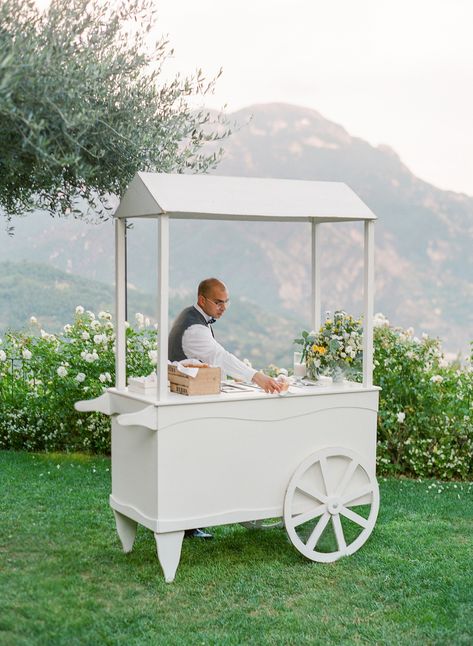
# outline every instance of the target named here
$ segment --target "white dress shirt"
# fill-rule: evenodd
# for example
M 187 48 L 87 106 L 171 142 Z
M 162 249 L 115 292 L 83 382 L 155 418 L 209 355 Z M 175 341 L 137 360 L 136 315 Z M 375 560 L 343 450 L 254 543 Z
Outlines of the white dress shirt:
M 187 358 L 191 358 L 198 359 L 210 365 L 217 366 L 222 369 L 222 379 L 227 375 L 245 381 L 250 382 L 257 371 L 248 366 L 234 355 L 223 348 L 214 338 L 210 327 L 199 324 L 194 324 L 187 328 L 184 332 L 182 339 L 182 348 Z M 207 323 L 211 317 L 206 314 L 197 304 L 193 306 L 204 316 Z

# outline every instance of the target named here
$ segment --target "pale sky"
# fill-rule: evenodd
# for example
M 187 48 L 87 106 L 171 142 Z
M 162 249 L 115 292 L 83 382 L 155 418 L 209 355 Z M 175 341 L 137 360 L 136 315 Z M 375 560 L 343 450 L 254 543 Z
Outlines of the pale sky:
M 176 54 L 168 65 L 168 72 L 190 73 L 200 66 L 209 77 L 224 68 L 214 96 L 206 100 L 207 107 L 221 108 L 225 103 L 229 112 L 256 103 L 285 102 L 312 108 L 346 128 L 350 134 L 365 139 L 374 145 L 389 144 L 417 176 L 442 188 L 473 194 L 473 0 L 155 0 L 160 12 L 159 31 L 167 34 Z

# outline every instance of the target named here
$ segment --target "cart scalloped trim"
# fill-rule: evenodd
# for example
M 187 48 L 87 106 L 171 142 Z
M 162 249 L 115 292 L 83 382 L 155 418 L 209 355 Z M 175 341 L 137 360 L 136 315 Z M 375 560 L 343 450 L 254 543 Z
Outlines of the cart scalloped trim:
M 125 515 L 146 527 L 156 532 L 161 532 L 178 531 L 176 527 L 184 527 L 191 528 L 195 526 L 210 526 L 221 523 L 228 524 L 241 521 L 243 515 L 248 517 L 242 522 L 248 522 L 256 519 L 267 518 L 282 517 L 283 509 L 283 504 L 277 507 L 253 509 L 249 510 L 245 508 L 236 508 L 225 511 L 225 513 L 216 513 L 191 517 L 188 516 L 171 520 L 162 520 L 158 521 L 145 514 L 134 506 L 118 501 L 113 495 L 109 495 L 109 501 L 110 507 L 114 510 Z
M 226 415 L 227 416 L 216 415 L 214 416 L 208 415 L 201 417 L 192 417 L 167 424 L 160 423 L 159 426 L 158 431 L 170 428 L 174 426 L 197 422 L 197 421 L 201 422 L 205 420 L 214 420 L 218 421 L 223 420 L 235 420 L 245 422 L 252 422 L 271 423 L 283 421 L 293 420 L 328 411 L 339 410 L 363 410 L 372 413 L 377 414 L 377 408 L 373 408 L 364 406 L 347 406 L 333 405 L 335 406 L 317 409 L 299 414 L 280 417 L 265 418 L 259 417 L 241 417 Z

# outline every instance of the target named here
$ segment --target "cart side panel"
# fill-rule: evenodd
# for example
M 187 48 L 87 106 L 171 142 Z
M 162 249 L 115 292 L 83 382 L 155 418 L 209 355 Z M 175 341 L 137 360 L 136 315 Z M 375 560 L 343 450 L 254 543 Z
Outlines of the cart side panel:
M 157 496 L 157 465 L 158 437 L 156 432 L 140 426 L 120 426 L 114 416 L 112 420 L 112 493 L 110 497 L 110 503 L 113 508 L 131 518 L 156 531 L 156 521 L 158 517 Z
M 284 496 L 289 480 L 300 463 L 318 450 L 329 447 L 343 447 L 356 451 L 367 465 L 371 473 L 375 472 L 376 448 L 377 393 L 366 392 L 351 398 L 344 396 L 292 398 L 241 402 L 236 407 L 205 405 L 182 408 L 184 420 L 178 421 L 179 409 L 174 410 L 172 421 L 167 426 L 162 416 L 164 428 L 158 430 L 160 445 L 158 464 L 158 479 L 159 523 L 160 531 L 170 531 L 186 527 L 221 524 L 282 515 Z

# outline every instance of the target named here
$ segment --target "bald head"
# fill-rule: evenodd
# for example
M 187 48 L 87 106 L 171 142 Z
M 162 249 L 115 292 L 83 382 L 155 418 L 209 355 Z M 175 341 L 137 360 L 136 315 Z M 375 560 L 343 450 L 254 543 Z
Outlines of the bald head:
M 211 295 L 215 289 L 222 290 L 227 290 L 226 285 L 221 281 L 216 278 L 208 278 L 201 281 L 198 287 L 198 296 L 211 297 Z
M 228 305 L 229 299 L 228 291 L 225 284 L 221 281 L 215 278 L 208 278 L 200 282 L 198 288 L 197 303 L 208 316 L 218 319 L 223 315 Z

